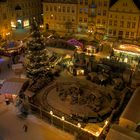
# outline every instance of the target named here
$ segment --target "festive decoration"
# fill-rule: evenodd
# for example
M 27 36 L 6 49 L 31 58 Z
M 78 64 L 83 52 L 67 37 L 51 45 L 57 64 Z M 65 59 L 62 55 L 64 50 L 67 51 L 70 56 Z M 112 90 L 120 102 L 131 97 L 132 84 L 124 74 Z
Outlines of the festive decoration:
M 34 20 L 33 22 L 31 32 L 32 30 L 31 37 L 32 37 L 30 41 L 27 44 L 27 49 L 25 65 L 26 69 L 27 77 L 32 78 L 30 79 L 35 79 L 39 77 L 44 77 L 49 68 L 48 67 L 48 59 L 47 50 L 44 43 L 43 38 L 41 36 L 37 22 Z

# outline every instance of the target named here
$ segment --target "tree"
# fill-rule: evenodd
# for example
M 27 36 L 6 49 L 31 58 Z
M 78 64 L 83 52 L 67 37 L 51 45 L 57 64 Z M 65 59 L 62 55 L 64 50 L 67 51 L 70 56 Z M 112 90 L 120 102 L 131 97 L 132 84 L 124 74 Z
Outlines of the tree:
M 39 77 L 39 78 L 44 77 L 45 73 L 46 74 L 48 67 L 48 59 L 47 50 L 44 43 L 43 38 L 41 36 L 39 29 L 39 27 L 36 21 L 34 20 L 32 24 L 32 26 L 31 31 L 32 31 L 31 35 L 31 39 L 27 44 L 27 50 L 25 58 L 25 64 L 27 77 L 32 78 L 30 79 L 35 79 Z

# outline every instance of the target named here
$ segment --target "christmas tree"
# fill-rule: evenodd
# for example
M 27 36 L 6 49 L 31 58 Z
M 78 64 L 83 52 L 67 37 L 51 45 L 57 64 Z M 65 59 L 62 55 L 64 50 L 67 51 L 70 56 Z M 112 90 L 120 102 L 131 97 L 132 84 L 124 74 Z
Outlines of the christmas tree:
M 47 50 L 42 37 L 41 36 L 39 29 L 39 27 L 37 23 L 34 18 L 34 20 L 31 28 L 32 33 L 31 34 L 31 39 L 27 44 L 27 50 L 25 60 L 26 60 L 25 63 L 26 70 L 27 76 L 28 77 L 32 79 L 34 79 L 44 77 L 47 72 L 49 68 L 48 67 L 48 59 Z

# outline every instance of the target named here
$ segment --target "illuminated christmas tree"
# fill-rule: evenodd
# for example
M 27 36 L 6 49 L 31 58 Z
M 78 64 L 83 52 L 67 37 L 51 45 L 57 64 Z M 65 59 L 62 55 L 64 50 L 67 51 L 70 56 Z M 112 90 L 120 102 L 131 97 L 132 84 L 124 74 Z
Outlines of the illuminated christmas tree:
M 28 77 L 32 79 L 34 79 L 44 77 L 47 72 L 49 68 L 48 67 L 48 57 L 47 53 L 48 53 L 42 37 L 41 36 L 39 29 L 39 27 L 37 23 L 34 18 L 31 30 L 32 31 L 31 35 L 31 39 L 27 44 L 27 51 L 25 59 L 25 64 L 27 76 Z

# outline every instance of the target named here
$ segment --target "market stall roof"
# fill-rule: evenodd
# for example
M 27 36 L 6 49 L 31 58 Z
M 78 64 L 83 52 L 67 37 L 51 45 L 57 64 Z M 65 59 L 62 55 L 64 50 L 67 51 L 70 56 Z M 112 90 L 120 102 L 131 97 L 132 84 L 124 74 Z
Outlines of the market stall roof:
M 135 54 L 136 55 L 140 55 L 140 47 L 136 46 L 137 45 L 125 44 L 121 44 L 121 45 L 115 48 L 114 47 L 114 51 L 122 52 L 126 52 L 134 55 Z
M 113 125 L 109 131 L 105 140 L 139 140 L 140 138 L 140 134 L 132 131 L 123 127 L 122 127 L 118 125 Z
M 77 46 L 83 47 L 83 43 L 82 43 L 75 39 L 71 39 L 67 41 L 68 43 L 72 45 Z
M 24 84 L 27 80 L 28 79 L 15 78 L 11 78 L 6 80 L 5 81 L 2 86 L 0 90 L 0 93 L 3 94 L 18 94 L 22 88 Z

